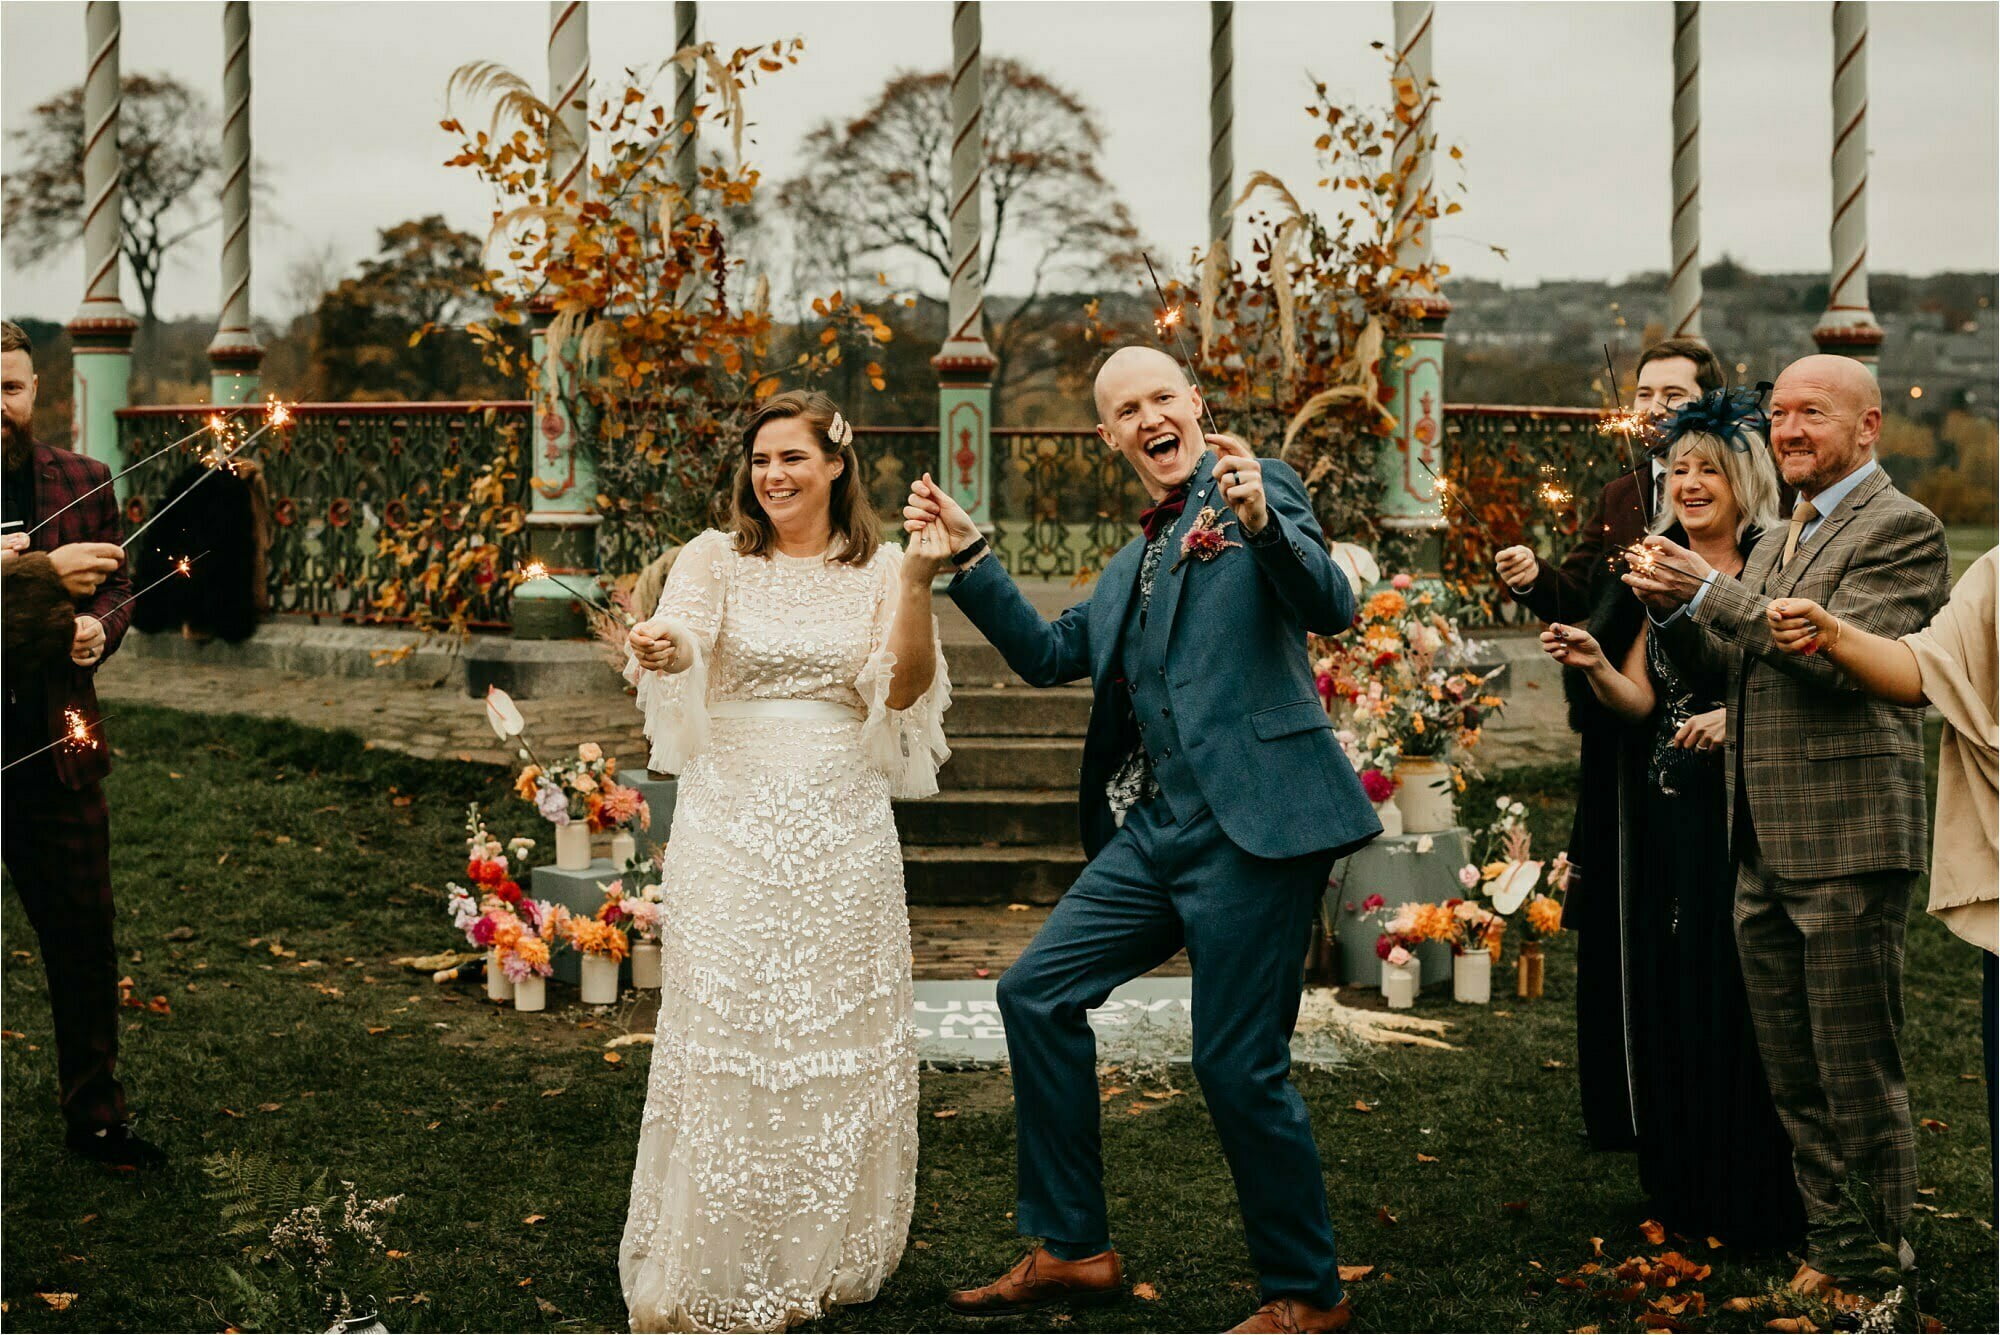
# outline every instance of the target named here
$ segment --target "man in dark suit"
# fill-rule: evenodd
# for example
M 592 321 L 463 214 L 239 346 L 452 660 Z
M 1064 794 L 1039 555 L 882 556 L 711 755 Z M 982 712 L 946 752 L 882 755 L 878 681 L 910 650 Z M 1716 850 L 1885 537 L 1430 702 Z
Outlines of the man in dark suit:
M 36 386 L 29 339 L 17 325 L 0 325 L 0 391 L 4 391 L 4 416 L 0 418 L 0 486 L 10 567 L 27 552 L 43 552 L 75 604 L 74 632 L 68 656 L 8 677 L 1 748 L 10 767 L 0 783 L 0 851 L 38 939 L 50 993 L 58 1062 L 59 1098 L 71 1151 L 126 1173 L 162 1162 L 161 1151 L 131 1133 L 116 1068 L 119 1018 L 118 973 L 108 855 L 108 818 L 102 784 L 110 765 L 94 689 L 94 671 L 121 641 L 129 616 L 117 504 L 103 463 L 35 441 L 31 430 Z M 48 746 L 76 727 L 84 729 L 88 741 Z
M 1095 688 L 1079 788 L 1087 866 L 998 988 L 1015 1088 L 1019 1231 L 1045 1240 L 1003 1278 L 946 1299 L 962 1314 L 1003 1317 L 1048 1302 L 1111 1298 L 1123 1288 L 1122 1264 L 1109 1242 L 1100 1154 L 1095 1045 L 1086 1015 L 1117 987 L 1186 948 L 1193 973 L 1192 1061 L 1236 1184 L 1265 1305 L 1236 1331 L 1332 1331 L 1347 1323 L 1322 1172 L 1305 1106 L 1287 1077 L 1309 935 L 1332 862 L 1381 833 L 1380 824 L 1334 737 L 1308 664 L 1305 635 L 1349 630 L 1356 610 L 1353 589 L 1333 564 L 1297 473 L 1231 436 L 1201 432 L 1202 401 L 1173 359 L 1154 349 L 1128 346 L 1107 359 L 1096 385 L 1100 437 L 1132 465 L 1155 502 L 1142 518 L 1145 532 L 1112 557 L 1088 598 L 1047 623 L 992 556 L 964 511 L 939 489 L 920 481 L 905 511 L 910 527 L 944 523 L 959 567 L 949 594 L 1024 680 L 1043 687 L 1088 677 Z
M 1568 852 L 1577 869 L 1565 905 L 1564 926 L 1577 933 L 1577 1075 L 1585 1133 L 1593 1149 L 1624 1150 L 1637 1145 L 1632 1090 L 1633 1061 L 1621 944 L 1616 866 L 1619 860 L 1619 776 L 1625 772 L 1623 739 L 1628 727 L 1600 707 L 1588 691 L 1572 692 L 1572 721 L 1580 736 L 1578 805 Z M 1589 626 L 1608 585 L 1617 590 L 1610 557 L 1642 536 L 1663 504 L 1664 465 L 1646 456 L 1642 439 L 1632 442 L 1640 466 L 1619 475 L 1605 486 L 1575 545 L 1557 566 L 1544 564 L 1524 545 L 1499 551 L 1495 566 L 1515 598 L 1540 620 Z M 1713 352 L 1698 339 L 1669 339 L 1646 348 L 1638 362 L 1633 407 L 1647 416 L 1662 417 L 1724 384 L 1723 368 Z

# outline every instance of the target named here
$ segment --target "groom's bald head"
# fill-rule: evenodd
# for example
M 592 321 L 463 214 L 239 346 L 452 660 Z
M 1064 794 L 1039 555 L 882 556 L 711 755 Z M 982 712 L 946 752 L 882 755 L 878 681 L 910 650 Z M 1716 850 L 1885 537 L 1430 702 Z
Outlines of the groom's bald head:
M 1121 390 L 1131 392 L 1140 384 L 1154 382 L 1163 376 L 1170 376 L 1176 386 L 1185 389 L 1189 385 L 1178 361 L 1159 349 L 1141 345 L 1127 345 L 1112 352 L 1101 366 L 1094 381 L 1093 393 L 1099 423 L 1110 421 L 1108 404 L 1116 402 L 1112 395 Z

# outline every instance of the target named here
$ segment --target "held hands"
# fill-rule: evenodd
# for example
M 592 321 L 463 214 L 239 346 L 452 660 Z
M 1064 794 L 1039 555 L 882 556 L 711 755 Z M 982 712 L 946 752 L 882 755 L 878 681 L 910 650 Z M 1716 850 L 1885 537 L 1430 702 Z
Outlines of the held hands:
M 628 644 L 640 665 L 648 671 L 670 672 L 678 656 L 678 646 L 667 629 L 667 624 L 658 618 L 633 625 L 628 636 Z
M 1600 645 L 1587 631 L 1558 623 L 1549 625 L 1540 635 L 1540 642 L 1545 652 L 1561 666 L 1577 668 L 1587 673 L 1595 672 L 1609 666 Z
M 1510 589 L 1525 589 L 1533 585 L 1539 574 L 1540 569 L 1538 561 L 1531 549 L 1521 544 L 1501 549 L 1495 557 L 1497 572 Z
M 901 569 L 905 584 L 928 590 L 932 581 L 939 573 L 951 568 L 951 556 L 956 548 L 946 524 L 942 522 L 926 522 L 920 527 L 909 527 L 909 539 L 906 545 Z
M 93 595 L 105 579 L 124 562 L 123 548 L 115 544 L 95 542 L 65 544 L 50 553 L 51 562 L 66 591 L 75 599 Z
M 1816 601 L 1800 598 L 1782 598 L 1771 601 L 1766 610 L 1766 617 L 1775 644 L 1782 651 L 1795 654 L 1812 654 L 1837 642 L 1842 623 Z
M 1672 739 L 1673 746 L 1702 752 L 1717 749 L 1723 745 L 1726 733 L 1726 708 L 1718 708 L 1692 716 L 1680 725 Z
M 1661 536 L 1649 535 L 1625 550 L 1629 569 L 1621 578 L 1642 601 L 1657 609 L 1670 610 L 1690 601 L 1713 572 L 1713 567 L 1699 555 Z
M 106 635 L 103 625 L 95 616 L 80 615 L 75 618 L 75 629 L 70 660 L 79 667 L 94 667 L 101 660 L 106 642 Z
M 977 527 L 957 501 L 933 481 L 929 472 L 913 483 L 904 510 L 906 531 L 916 536 L 928 527 L 941 526 L 946 540 L 947 557 L 976 541 L 980 535 Z
M 1207 433 L 1203 439 L 1218 452 L 1213 475 L 1246 534 L 1260 533 L 1269 521 L 1268 505 L 1261 475 L 1261 463 L 1248 444 L 1238 437 L 1221 433 Z

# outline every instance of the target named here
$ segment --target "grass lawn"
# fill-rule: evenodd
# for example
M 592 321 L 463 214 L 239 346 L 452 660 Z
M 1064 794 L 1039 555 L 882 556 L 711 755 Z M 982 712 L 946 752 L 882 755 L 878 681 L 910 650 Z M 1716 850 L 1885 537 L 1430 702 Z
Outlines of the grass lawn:
M 1952 575 L 1954 582 L 1979 557 L 1996 544 L 1996 532 L 1992 527 L 1979 525 L 1947 525 L 1946 532 L 1952 563 Z
M 251 1318 L 225 1291 L 223 1265 L 245 1265 L 208 1194 L 202 1156 L 231 1149 L 329 1170 L 372 1196 L 404 1195 L 390 1222 L 383 1316 L 391 1330 L 624 1330 L 615 1259 L 645 1078 L 645 1047 L 612 1064 L 602 1043 L 619 1022 L 565 1003 L 544 1016 L 518 1016 L 387 962 L 450 945 L 440 888 L 458 863 L 464 802 L 503 800 L 499 772 L 365 751 L 357 740 L 271 723 L 121 706 L 112 732 L 122 757 L 111 784 L 120 951 L 140 997 L 165 996 L 172 1014 L 130 1009 L 122 1064 L 143 1129 L 176 1156 L 167 1172 L 135 1182 L 110 1180 L 65 1158 L 53 1101 L 54 1060 L 36 942 L 11 894 L 4 905 L 4 1274 L 5 1326 L 21 1330 L 218 1330 Z M 1344 1261 L 1374 1269 L 1351 1288 L 1362 1330 L 1634 1330 L 1639 1309 L 1555 1283 L 1590 1259 L 1593 1236 L 1613 1258 L 1650 1254 L 1630 1157 L 1587 1154 L 1576 1134 L 1569 950 L 1557 945 L 1545 1001 L 1482 1010 L 1427 996 L 1418 1012 L 1452 1020 L 1456 1052 L 1366 1049 L 1348 1069 L 1301 1079 L 1319 1134 Z M 1115 1234 L 1133 1278 L 1156 1294 L 1097 1311 L 1043 1313 L 1025 1329 L 1218 1330 L 1240 1318 L 1256 1301 L 1231 1188 L 1198 1093 L 1133 1108 L 1131 1094 L 1107 1101 L 1106 1146 Z M 1917 913 L 1910 934 L 1907 1055 L 1917 1113 L 1949 1127 L 1919 1135 L 1925 1211 L 1913 1225 L 1931 1309 L 1953 1330 L 1992 1329 L 1995 1264 L 1979 1054 L 1976 954 Z M 821 1323 L 832 1331 L 956 1329 L 938 1302 L 947 1285 L 986 1278 L 1013 1260 L 1011 1113 L 1002 1074 L 927 1075 L 914 1246 L 880 1300 Z M 1757 1329 L 1763 1320 L 1713 1310 L 1790 1272 L 1785 1261 L 1667 1240 L 1714 1271 L 1699 1285 L 1712 1307 L 1690 1330 Z M 1534 803 L 1539 847 L 1553 852 L 1569 819 L 1564 770 L 1504 774 L 1467 797 L 1475 814 L 1505 790 Z M 267 1323 L 307 1329 L 316 1313 L 279 1308 Z M 40 1294 L 76 1295 L 58 1311 Z

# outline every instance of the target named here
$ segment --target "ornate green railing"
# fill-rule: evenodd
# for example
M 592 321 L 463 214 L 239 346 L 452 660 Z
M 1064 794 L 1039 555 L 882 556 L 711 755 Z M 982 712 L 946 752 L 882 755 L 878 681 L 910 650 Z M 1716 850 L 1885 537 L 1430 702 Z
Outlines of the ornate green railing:
M 267 585 L 273 612 L 348 620 L 365 620 L 374 588 L 389 570 L 377 553 L 381 532 L 403 525 L 435 501 L 456 498 L 468 474 L 478 471 L 502 448 L 506 434 L 526 427 L 529 405 L 524 401 L 293 405 L 294 424 L 263 436 L 245 454 L 261 464 L 271 503 L 272 543 L 268 556 Z M 135 460 L 202 426 L 213 407 L 178 405 L 128 408 L 119 412 L 121 446 L 127 460 Z M 152 512 L 205 444 L 199 438 L 185 447 L 186 463 L 164 458 L 132 476 L 135 486 L 125 506 L 131 523 Z M 477 629 L 506 628 L 509 613 L 504 582 L 495 577 L 473 603 L 470 620 Z M 524 558 L 525 540 L 519 534 L 499 539 L 505 565 Z M 252 431 L 261 415 L 254 407 L 242 410 Z M 526 476 L 517 485 L 520 504 L 528 504 Z
M 275 521 L 267 576 L 273 611 L 345 620 L 367 619 L 373 588 L 389 571 L 377 552 L 381 532 L 403 524 L 435 500 L 450 498 L 529 421 L 526 401 L 296 405 L 294 425 L 252 446 L 263 467 Z M 1091 430 L 996 429 L 993 546 L 1009 570 L 1026 579 L 1086 579 L 1135 534 L 1145 495 L 1130 467 L 1108 450 Z M 1541 551 L 1559 550 L 1577 528 L 1577 512 L 1558 510 L 1536 499 L 1545 466 L 1584 506 L 1619 466 L 1618 456 L 1594 431 L 1599 414 L 1587 409 L 1451 405 L 1446 410 L 1444 462 L 1501 541 L 1529 540 Z M 937 465 L 935 427 L 880 427 L 856 430 L 856 447 L 886 529 L 898 523 L 910 479 Z M 1444 573 L 1465 588 L 1483 620 L 1505 620 L 1510 606 L 1490 577 L 1492 540 L 1454 510 Z M 198 427 L 212 409 L 201 404 L 129 408 L 118 414 L 125 457 L 135 459 Z M 658 539 L 637 524 L 611 517 L 600 531 L 600 556 L 611 573 L 628 573 L 650 560 Z M 182 467 L 165 460 L 139 474 L 127 509 L 134 523 L 158 504 Z M 495 579 L 473 608 L 472 625 L 503 628 L 509 615 L 502 581 Z M 518 535 L 500 538 L 502 570 L 524 558 L 525 542 Z M 528 504 L 526 477 L 515 483 L 517 501 Z M 192 464 L 199 440 L 186 450 Z

